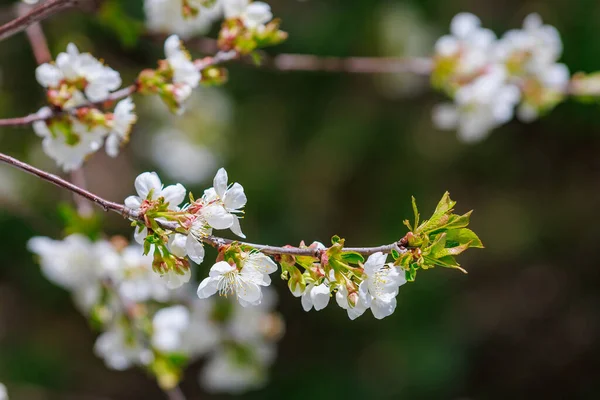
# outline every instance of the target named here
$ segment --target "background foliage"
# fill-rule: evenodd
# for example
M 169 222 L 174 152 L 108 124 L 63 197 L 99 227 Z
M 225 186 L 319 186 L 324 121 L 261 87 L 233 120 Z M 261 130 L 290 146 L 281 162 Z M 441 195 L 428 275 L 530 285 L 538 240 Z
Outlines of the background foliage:
M 317 73 L 287 73 L 232 63 L 229 83 L 221 89 L 233 102 L 226 129 L 220 129 L 220 142 L 209 124 L 188 123 L 184 130 L 196 140 L 210 144 L 233 178 L 244 185 L 249 199 L 243 230 L 252 241 L 279 244 L 318 240 L 326 242 L 334 232 L 345 237 L 349 245 L 376 245 L 400 238 L 405 231 L 401 221 L 412 216 L 410 196 L 416 196 L 422 213 L 429 214 L 444 191 L 449 189 L 461 212 L 475 209 L 471 224 L 486 246 L 485 251 L 472 251 L 461 260 L 469 275 L 443 269 L 420 273 L 417 282 L 402 287 L 395 315 L 378 322 L 369 314 L 351 323 L 335 305 L 319 313 L 305 313 L 280 281 L 280 308 L 288 326 L 267 388 L 244 398 L 528 398 L 597 398 L 600 351 L 599 273 L 597 252 L 600 163 L 600 126 L 597 105 L 563 104 L 541 121 L 528 125 L 513 121 L 476 146 L 460 144 L 452 133 L 434 130 L 429 110 L 442 97 L 400 77 Z M 4 166 L 0 170 L 0 378 L 15 398 L 104 398 L 160 398 L 160 391 L 138 371 L 110 372 L 92 352 L 94 336 L 65 293 L 44 279 L 24 246 L 32 235 L 60 236 L 63 224 L 55 203 L 71 201 L 68 194 Z M 473 12 L 498 33 L 520 25 L 523 17 L 534 10 L 561 32 L 565 48 L 563 60 L 574 72 L 600 70 L 599 2 L 589 0 L 521 1 L 425 0 L 421 1 L 329 0 L 292 1 L 274 0 L 269 2 L 291 38 L 269 52 L 293 52 L 335 56 L 429 54 L 434 39 L 447 31 L 450 18 L 459 11 Z M 100 19 L 72 12 L 43 23 L 54 55 L 72 40 L 121 72 L 125 82 L 162 55 L 161 43 L 144 36 L 135 41 L 135 29 L 109 16 Z M 23 115 L 44 104 L 43 92 L 34 79 L 35 60 L 22 33 L 0 44 L 0 117 Z M 134 177 L 145 169 L 158 169 L 152 158 L 143 156 L 144 142 L 153 134 L 150 106 L 133 131 L 133 145 L 115 161 L 97 153 L 85 167 L 91 190 L 118 202 L 131 192 Z M 0 130 L 2 151 L 49 169 L 56 167 L 39 149 L 40 142 L 30 128 Z M 129 224 L 113 214 L 102 217 L 107 233 L 129 235 Z M 181 387 L 192 398 L 210 398 L 199 392 L 193 367 Z M 141 0 L 122 1 L 129 19 L 142 20 Z

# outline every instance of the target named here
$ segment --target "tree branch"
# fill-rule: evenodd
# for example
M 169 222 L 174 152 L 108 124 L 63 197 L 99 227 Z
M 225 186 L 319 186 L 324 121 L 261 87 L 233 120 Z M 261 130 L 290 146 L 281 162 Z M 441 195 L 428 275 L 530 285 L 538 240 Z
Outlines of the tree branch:
M 24 30 L 32 24 L 43 20 L 61 11 L 79 6 L 80 6 L 81 0 L 49 0 L 34 8 L 29 12 L 1 26 L 0 27 L 0 41 L 12 36 Z
M 39 169 L 7 155 L 0 153 L 0 161 L 38 177 L 57 186 L 68 190 L 100 206 L 106 211 L 112 211 L 132 220 L 143 221 L 143 216 L 136 210 L 132 210 L 121 204 L 109 201 L 67 181 L 55 175 Z M 202 237 L 202 241 L 216 248 L 236 242 L 256 249 L 266 254 L 273 255 L 287 255 L 320 257 L 321 250 L 313 248 L 302 248 L 290 246 L 279 247 L 239 241 L 213 236 Z M 374 247 L 347 247 L 343 249 L 346 251 L 359 253 L 366 256 L 379 252 L 388 254 L 395 250 L 399 252 L 405 251 L 402 240 L 386 245 Z M 156 221 L 162 228 L 173 231 L 180 227 L 178 223 L 174 222 L 164 222 Z

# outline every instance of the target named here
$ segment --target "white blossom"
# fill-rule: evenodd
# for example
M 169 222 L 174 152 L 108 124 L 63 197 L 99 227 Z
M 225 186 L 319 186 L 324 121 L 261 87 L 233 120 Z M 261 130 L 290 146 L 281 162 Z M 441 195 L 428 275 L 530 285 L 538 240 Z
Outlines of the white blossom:
M 199 298 L 207 298 L 217 293 L 222 296 L 235 295 L 238 301 L 242 306 L 257 305 L 261 303 L 262 299 L 262 295 L 261 286 L 268 286 L 271 282 L 269 275 L 277 270 L 277 265 L 268 257 L 260 253 L 250 253 L 244 258 L 240 269 L 224 261 L 220 261 L 213 265 L 209 273 L 209 277 L 205 278 L 199 285 L 197 293 Z
M 197 356 L 202 355 L 213 349 L 219 342 L 222 338 L 222 333 L 216 322 L 212 320 L 212 314 L 215 304 L 209 299 L 201 299 L 195 298 L 189 300 L 190 306 L 190 320 L 187 330 L 182 333 L 180 350 L 186 354 L 193 356 Z
M 154 357 L 152 351 L 137 340 L 136 336 L 128 334 L 121 325 L 116 324 L 101 334 L 97 339 L 94 346 L 94 351 L 97 356 L 103 359 L 107 367 L 117 370 L 124 370 L 134 365 L 148 365 L 153 361 Z
M 172 35 L 166 39 L 164 46 L 165 55 L 169 64 L 173 71 L 173 83 L 185 85 L 190 88 L 194 88 L 198 86 L 201 76 L 191 59 L 190 55 L 183 47 L 181 41 L 177 35 Z
M 266 382 L 266 375 L 263 367 L 260 363 L 260 353 L 265 350 L 254 348 L 249 351 L 258 358 L 257 362 L 245 362 L 236 357 L 235 350 L 231 349 L 227 349 L 219 350 L 211 357 L 202 370 L 200 380 L 203 386 L 210 392 L 223 392 L 233 394 L 239 394 L 246 391 L 263 387 Z
M 174 293 L 168 287 L 166 282 L 157 274 L 151 269 L 152 261 L 152 256 L 148 255 L 143 255 L 143 248 L 138 245 L 130 245 L 121 252 L 120 257 L 120 268 L 112 276 L 113 280 L 117 283 L 117 289 L 121 297 L 127 301 L 135 303 L 139 303 L 152 300 L 160 302 L 168 302 Z
M 243 187 L 237 182 L 229 186 L 227 173 L 224 168 L 220 168 L 217 172 L 213 181 L 213 187 L 205 190 L 202 200 L 204 207 L 200 210 L 202 218 L 214 229 L 230 229 L 235 234 L 245 239 L 245 236 L 241 230 L 238 214 L 243 213 L 242 208 L 246 205 L 247 199 Z
M 221 12 L 221 8 L 218 1 L 209 8 L 203 6 L 198 2 L 192 1 L 199 11 L 196 16 L 184 17 L 182 13 L 182 0 L 145 0 L 144 4 L 144 8 L 146 16 L 146 24 L 151 32 L 167 34 L 174 33 L 185 39 L 189 38 L 197 34 L 206 34 L 214 21 L 219 18 Z
M 441 129 L 458 129 L 459 138 L 466 142 L 473 142 L 481 140 L 494 128 L 507 122 L 513 117 L 514 107 L 519 103 L 520 93 L 517 87 L 506 82 L 506 71 L 502 66 L 496 65 L 485 74 L 477 78 L 471 84 L 461 87 L 455 94 L 455 104 L 443 104 L 435 108 L 433 112 L 434 123 Z
M 435 49 L 436 55 L 443 57 L 456 57 L 455 63 L 456 73 L 466 75 L 476 74 L 488 64 L 491 56 L 490 52 L 496 38 L 495 34 L 491 30 L 480 27 L 481 21 L 475 15 L 468 13 L 460 13 L 455 16 L 451 22 L 451 35 L 442 36 L 435 44 Z
M 104 139 L 108 131 L 104 126 L 99 125 L 91 129 L 87 126 L 76 119 L 69 117 L 71 130 L 66 134 L 60 131 L 55 134 L 52 132 L 46 121 L 41 120 L 33 123 L 33 128 L 35 133 L 42 138 L 42 146 L 45 153 L 54 160 L 66 172 L 80 168 L 87 157 L 102 147 Z M 38 112 L 44 112 L 49 109 L 45 107 Z
M 128 208 L 136 210 L 140 208 L 144 200 L 157 200 L 162 197 L 166 203 L 169 203 L 169 209 L 173 210 L 177 210 L 179 205 L 185 200 L 186 190 L 180 183 L 164 187 L 158 175 L 154 172 L 145 172 L 136 177 L 134 184 L 137 194 L 137 195 L 130 196 L 125 199 L 125 204 Z
M 273 17 L 270 6 L 266 3 L 259 1 L 250 2 L 249 0 L 223 0 L 223 6 L 225 18 L 240 18 L 246 27 L 250 29 L 262 29 L 266 23 L 268 23 Z
M 187 308 L 182 305 L 174 305 L 174 306 L 163 308 L 157 311 L 153 317 L 152 322 L 153 332 L 151 341 L 154 348 L 166 353 L 173 352 L 177 352 L 181 349 L 183 334 L 187 330 L 190 323 L 190 314 Z
M 58 55 L 54 64 L 46 63 L 39 66 L 36 70 L 36 78 L 41 85 L 47 88 L 57 88 L 62 81 L 72 83 L 76 83 L 80 80 L 84 80 L 85 86 L 84 93 L 89 101 L 94 102 L 105 100 L 112 91 L 116 90 L 120 87 L 122 82 L 119 73 L 101 62 L 88 53 L 81 53 L 73 43 L 69 43 L 67 47 L 67 52 Z
M 375 318 L 381 319 L 392 314 L 396 307 L 396 298 L 400 286 L 407 282 L 403 271 L 399 271 L 396 266 L 385 264 L 388 255 L 379 252 L 371 255 L 364 264 L 364 273 L 367 275 L 365 280 L 369 295 L 371 296 L 370 303 L 370 308 Z
M 121 144 L 126 143 L 129 139 L 129 135 L 132 127 L 138 119 L 135 113 L 134 114 L 135 105 L 129 97 L 118 102 L 114 110 L 113 117 L 111 124 L 111 129 L 106 140 L 106 152 L 109 156 L 114 157 L 118 155 Z

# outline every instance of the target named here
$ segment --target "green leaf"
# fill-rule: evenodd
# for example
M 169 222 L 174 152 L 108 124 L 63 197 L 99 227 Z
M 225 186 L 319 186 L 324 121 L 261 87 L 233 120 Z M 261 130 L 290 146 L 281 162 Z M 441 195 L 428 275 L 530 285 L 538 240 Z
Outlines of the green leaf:
M 462 228 L 460 229 L 454 229 L 447 232 L 447 241 L 449 246 L 453 247 L 463 245 L 469 243 L 469 248 L 482 248 L 484 247 L 481 241 L 477 235 L 471 230 L 467 228 Z
M 331 243 L 334 245 L 338 243 L 341 239 L 338 235 L 334 235 L 331 239 Z
M 418 209 L 416 204 L 416 200 L 414 196 L 412 196 L 412 205 L 414 216 L 415 217 L 414 224 L 415 228 L 418 227 L 419 223 L 420 213 L 419 215 Z
M 400 257 L 400 253 L 397 250 L 393 249 L 392 248 L 391 255 L 394 260 L 396 260 Z
M 448 255 L 440 258 L 436 258 L 428 256 L 424 256 L 425 262 L 433 266 L 435 265 L 447 268 L 458 269 L 467 274 L 467 271 L 460 267 L 460 264 L 456 261 L 454 257 L 450 255 Z
M 341 256 L 342 260 L 343 260 L 347 262 L 355 264 L 362 263 L 364 262 L 364 258 L 361 254 L 354 252 L 343 252 Z
M 432 244 L 429 248 L 426 254 L 430 254 L 435 257 L 438 257 L 438 254 L 442 252 L 445 248 L 447 239 L 446 238 L 446 234 L 444 233 L 440 233 L 442 234 L 437 235 L 434 240 Z
M 423 222 L 421 226 L 417 228 L 417 232 L 429 232 L 447 224 L 450 219 L 450 215 L 454 206 L 455 206 L 456 202 L 451 200 L 449 196 L 449 192 L 445 192 L 442 198 L 438 204 L 432 216 L 429 220 Z

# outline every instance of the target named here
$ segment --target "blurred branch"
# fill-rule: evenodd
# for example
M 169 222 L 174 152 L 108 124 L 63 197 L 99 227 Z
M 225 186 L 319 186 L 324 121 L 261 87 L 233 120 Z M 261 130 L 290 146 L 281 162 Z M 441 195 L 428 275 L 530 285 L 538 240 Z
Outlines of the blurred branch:
M 327 56 L 325 57 L 307 54 L 292 54 L 284 53 L 272 56 L 263 51 L 259 51 L 261 62 L 260 66 L 264 66 L 281 71 L 315 71 L 376 74 L 383 73 L 410 73 L 427 76 L 432 72 L 432 59 L 423 57 L 333 57 Z M 204 53 L 213 53 L 218 50 L 217 41 L 213 39 L 201 37 L 187 42 L 188 46 Z M 247 57 L 243 61 L 256 65 L 251 58 Z
M 39 22 L 35 22 L 25 29 L 25 32 L 32 48 L 37 65 L 50 62 L 52 58 L 47 42 L 46 38 Z M 23 3 L 17 5 L 17 11 L 19 16 L 25 15 L 32 7 Z
M 100 206 L 106 211 L 112 211 L 132 220 L 144 222 L 144 215 L 138 211 L 130 209 L 122 204 L 109 201 L 103 198 L 48 172 L 41 170 L 7 155 L 0 153 L 0 162 L 8 164 L 56 185 L 57 186 L 71 191 Z M 217 248 L 234 243 L 238 243 L 249 246 L 266 254 L 275 255 L 280 255 L 309 256 L 319 258 L 323 250 L 315 248 L 301 248 L 290 246 L 286 246 L 282 247 L 257 244 L 222 238 L 213 235 L 201 238 L 203 242 Z M 379 252 L 389 254 L 394 250 L 402 253 L 405 249 L 407 242 L 405 237 L 397 242 L 386 245 L 374 247 L 345 247 L 344 251 L 359 253 L 366 256 Z M 155 220 L 162 228 L 173 231 L 180 231 L 180 224 L 176 222 L 163 221 Z
M 32 10 L 1 26 L 0 27 L 0 41 L 10 37 L 24 30 L 32 24 L 43 20 L 61 11 L 72 8 L 81 6 L 85 3 L 89 3 L 93 0 L 49 0 L 32 9 Z
M 105 99 L 101 101 L 92 103 L 88 103 L 66 110 L 50 110 L 48 109 L 36 112 L 23 117 L 0 119 L 0 127 L 5 126 L 26 126 L 38 121 L 46 120 L 53 117 L 72 112 L 78 109 L 88 107 L 102 107 L 131 95 L 139 90 L 137 82 L 112 93 Z M 234 51 L 225 52 L 221 51 L 212 56 L 206 57 L 200 60 L 195 61 L 196 68 L 201 71 L 207 67 L 216 65 L 239 58 L 239 54 Z

